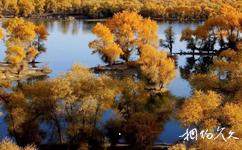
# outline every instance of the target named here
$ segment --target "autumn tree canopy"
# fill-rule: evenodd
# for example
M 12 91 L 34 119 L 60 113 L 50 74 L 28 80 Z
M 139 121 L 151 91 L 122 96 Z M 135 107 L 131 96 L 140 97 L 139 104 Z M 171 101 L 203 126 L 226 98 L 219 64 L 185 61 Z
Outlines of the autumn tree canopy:
M 143 45 L 140 50 L 140 57 L 139 62 L 141 65 L 141 70 L 143 74 L 148 81 L 151 85 L 155 85 L 156 86 L 154 87 L 159 89 L 165 87 L 174 79 L 176 74 L 175 70 L 175 66 L 174 61 L 170 58 L 168 57 L 167 53 L 163 52 L 164 51 L 159 51 L 153 47 L 149 45 Z
M 133 11 L 143 15 L 142 16 L 162 19 L 167 20 L 189 21 L 194 20 L 204 20 L 210 17 L 221 13 L 218 11 L 224 4 L 229 5 L 241 12 L 241 4 L 239 0 L 216 0 L 218 1 L 210 0 L 174 0 L 168 1 L 146 0 L 117 0 L 113 1 L 107 0 L 60 0 L 56 1 L 50 0 L 13 0 L 9 1 L 5 0 L 0 0 L 0 13 L 5 16 L 20 16 L 24 17 L 35 16 L 41 16 L 49 14 L 67 15 L 71 15 L 76 14 L 86 16 L 90 18 L 104 18 L 113 16 L 115 13 L 123 11 Z
M 3 25 L 4 31 L 6 32 L 5 37 L 6 43 L 5 41 L 6 49 L 6 59 L 5 57 L 6 62 L 10 64 L 15 68 L 17 69 L 17 73 L 18 73 L 26 67 L 26 63 L 33 61 L 40 52 L 42 52 L 41 46 L 43 41 L 47 39 L 47 37 L 48 33 L 43 25 L 36 25 L 21 18 L 14 18 L 6 21 Z
M 15 150 L 36 150 L 36 147 L 32 145 L 29 145 L 23 148 L 17 145 L 12 141 L 9 139 L 5 139 L 1 141 L 0 145 L 0 149 L 4 150 L 8 149 Z
M 1 41 L 4 36 L 3 30 L 4 29 L 0 28 L 0 39 Z
M 187 43 L 187 48 L 192 50 L 193 54 L 196 51 L 201 52 L 205 52 L 212 53 L 216 52 L 216 44 L 217 44 L 221 47 L 217 50 L 224 50 L 230 48 L 235 49 L 236 51 L 237 48 L 236 43 L 240 41 L 241 27 L 240 22 L 242 14 L 232 7 L 230 6 L 224 5 L 220 10 L 220 11 L 219 15 L 217 15 L 208 19 L 204 24 L 200 25 L 194 30 L 188 28 L 188 29 L 183 30 L 182 35 L 180 40 L 182 41 L 186 41 Z
M 225 50 L 220 53 L 220 55 L 215 58 L 212 66 L 209 73 L 203 74 L 193 74 L 190 80 L 195 90 L 200 90 L 194 92 L 193 96 L 186 100 L 178 114 L 178 117 L 181 121 L 183 125 L 188 127 L 194 125 L 202 129 L 209 129 L 209 132 L 216 133 L 216 129 L 218 126 L 223 127 L 227 127 L 223 134 L 228 135 L 230 130 L 236 133 L 236 136 L 239 137 L 242 135 L 241 128 L 241 111 L 242 97 L 241 93 L 242 89 L 242 76 L 241 72 L 242 68 L 241 62 L 242 58 L 241 43 L 238 41 L 236 50 L 230 49 Z M 237 148 L 241 146 L 241 142 L 237 140 L 231 140 L 225 143 L 222 138 L 213 143 L 207 140 L 199 140 L 197 144 L 196 143 L 196 148 L 200 149 L 204 149 L 206 144 L 206 149 L 211 149 L 218 148 L 225 150 L 229 147 Z
M 90 43 L 89 46 L 94 49 L 98 52 L 102 54 L 110 60 L 114 61 L 118 58 L 122 59 L 128 62 L 132 53 L 140 53 L 140 47 L 145 44 L 148 44 L 157 47 L 158 45 L 158 34 L 157 36 L 158 25 L 153 21 L 149 19 L 144 18 L 134 12 L 121 12 L 123 13 L 118 13 L 114 15 L 111 19 L 107 20 L 104 24 L 97 24 L 93 29 L 93 33 L 97 35 L 100 38 Z
M 138 62 L 141 69 L 141 72 L 147 80 L 149 84 L 155 86 L 151 88 L 158 90 L 166 86 L 175 76 L 175 68 L 174 61 L 170 58 L 169 58 L 165 52 L 159 52 L 158 47 L 159 43 L 157 31 L 158 31 L 158 26 L 156 22 L 150 19 L 144 18 L 141 16 L 134 12 L 127 12 L 125 11 L 121 13 L 118 13 L 104 23 L 103 24 L 99 23 L 93 28 L 93 33 L 97 35 L 98 39 L 94 40 L 88 46 L 94 49 L 94 53 L 96 52 L 100 53 L 103 59 L 112 64 L 117 60 L 123 59 L 127 63 L 131 61 L 131 55 L 139 54 L 135 56 L 138 57 Z M 135 61 L 137 60 L 137 58 L 133 60 Z

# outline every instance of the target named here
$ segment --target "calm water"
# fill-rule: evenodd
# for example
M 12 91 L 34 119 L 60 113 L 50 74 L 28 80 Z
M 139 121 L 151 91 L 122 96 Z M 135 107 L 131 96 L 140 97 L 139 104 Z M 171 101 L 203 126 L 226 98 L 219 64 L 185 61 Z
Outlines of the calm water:
M 91 55 L 92 50 L 87 47 L 89 42 L 95 39 L 95 35 L 91 34 L 91 28 L 96 24 L 92 22 L 88 22 L 81 20 L 71 22 L 59 21 L 43 21 L 44 24 L 46 24 L 49 34 L 48 39 L 45 43 L 46 49 L 47 47 L 47 52 L 41 54 L 37 61 L 44 62 L 40 65 L 50 67 L 53 71 L 50 75 L 50 77 L 55 77 L 62 74 L 71 69 L 73 64 L 80 64 L 87 67 L 92 67 L 104 64 L 97 54 Z M 192 91 L 191 87 L 187 81 L 181 78 L 179 68 L 186 64 L 186 56 L 178 56 L 177 59 L 178 66 L 176 78 L 172 82 L 169 87 L 170 92 L 175 96 L 180 97 L 189 97 Z M 158 139 L 158 142 L 167 143 L 172 143 L 179 140 L 179 136 L 186 130 L 181 127 L 178 121 L 172 118 L 171 120 L 166 123 L 164 131 L 161 134 Z M 170 24 L 173 28 L 176 37 L 176 41 L 174 45 L 174 52 L 178 52 L 182 49 L 185 50 L 185 44 L 179 41 L 181 34 L 182 30 L 187 27 L 195 28 L 199 24 L 188 24 L 174 23 Z M 4 114 L 0 118 L 0 139 L 1 139 L 8 135 L 7 131 L 7 127 L 3 120 Z M 160 38 L 164 38 L 164 34 L 163 31 L 170 25 L 167 23 L 159 23 L 159 34 Z M 4 47 L 3 43 L 0 43 L 0 60 L 2 61 L 4 58 Z M 110 113 L 106 113 L 104 117 L 106 119 L 110 117 Z

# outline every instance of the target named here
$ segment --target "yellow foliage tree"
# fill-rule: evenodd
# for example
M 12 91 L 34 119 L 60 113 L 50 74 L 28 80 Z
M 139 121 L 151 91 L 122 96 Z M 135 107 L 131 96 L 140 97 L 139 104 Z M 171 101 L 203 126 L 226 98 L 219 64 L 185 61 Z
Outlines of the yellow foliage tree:
M 32 62 L 35 62 L 35 60 L 39 54 L 46 51 L 46 47 L 45 49 L 44 44 L 43 42 L 47 40 L 48 34 L 48 32 L 46 28 L 43 24 L 39 24 L 41 25 L 36 25 L 34 30 L 35 30 L 36 35 L 35 40 L 32 44 L 38 52 L 34 54 L 37 54 L 33 57 L 32 58 Z
M 12 18 L 14 19 L 10 19 L 3 24 L 5 25 L 3 25 L 6 30 L 7 33 L 9 37 L 7 43 L 7 45 L 19 45 L 25 48 L 26 47 L 33 41 L 36 35 L 35 32 L 35 26 L 33 23 L 23 20 L 25 19 L 19 18 Z
M 3 28 L 2 30 L 0 27 L 0 40 L 2 40 L 4 36 Z
M 32 14 L 35 10 L 34 1 L 32 0 L 19 0 L 18 2 L 19 12 L 21 16 L 26 17 L 27 17 Z
M 181 41 L 186 41 L 187 43 L 187 48 L 192 50 L 194 54 L 195 50 L 197 50 L 200 52 L 214 52 L 215 50 L 216 44 L 220 44 L 220 49 L 218 50 L 224 50 L 230 48 L 237 50 L 237 48 L 236 43 L 240 41 L 240 37 L 241 29 L 240 20 L 242 16 L 242 13 L 237 11 L 237 10 L 232 7 L 228 5 L 223 5 L 223 7 L 221 7 L 220 12 L 218 15 L 212 17 L 205 21 L 202 25 L 198 26 L 195 30 L 187 29 L 186 29 L 182 32 Z
M 74 65 L 71 71 L 60 77 L 59 78 L 43 81 L 38 82 L 33 85 L 27 85 L 23 88 L 23 92 L 25 96 L 31 99 L 32 106 L 37 110 L 37 112 L 43 113 L 43 117 L 48 123 L 54 121 L 54 126 L 58 129 L 53 132 L 58 136 L 58 141 L 63 144 L 64 141 L 64 134 L 74 138 L 79 136 L 79 134 L 84 132 L 89 135 L 95 130 L 98 121 L 101 117 L 104 110 L 111 108 L 114 102 L 115 97 L 120 92 L 116 85 L 114 80 L 104 74 L 98 77 L 88 70 L 88 69 L 78 65 Z M 59 116 L 65 117 L 68 125 L 66 134 L 63 130 L 58 119 Z M 47 110 L 43 108 L 52 108 Z M 57 105 L 61 103 L 64 105 Z
M 12 46 L 8 47 L 8 48 L 6 52 L 6 56 L 7 54 L 6 58 L 6 62 L 11 63 L 9 64 L 13 64 L 15 65 L 20 63 L 23 62 L 23 61 L 25 57 L 25 51 L 22 47 L 18 46 Z
M 241 127 L 242 120 L 241 111 L 242 113 L 241 109 L 242 107 L 241 102 L 237 103 L 226 103 L 221 109 L 222 114 L 221 115 L 225 124 L 229 125 L 231 130 L 235 132 L 237 137 L 240 136 L 238 137 L 242 136 L 242 125 Z
M 48 33 L 44 25 L 36 25 L 31 22 L 25 20 L 21 18 L 14 18 L 6 21 L 3 26 L 6 32 L 6 48 L 7 46 L 6 55 L 6 61 L 14 66 L 17 70 L 21 71 L 21 68 L 25 67 L 26 68 L 28 62 L 33 61 L 34 61 L 40 52 L 44 51 L 43 47 L 41 42 L 47 39 Z
M 115 53 L 118 53 L 115 56 L 121 55 L 119 57 L 127 62 L 128 61 L 132 52 L 139 52 L 140 47 L 144 44 L 149 44 L 155 47 L 159 46 L 158 45 L 158 37 L 157 32 L 158 28 L 157 23 L 149 19 L 146 19 L 134 12 L 129 12 L 125 11 L 120 13 L 115 14 L 112 18 L 108 20 L 103 24 L 97 24 L 95 28 L 94 26 L 93 32 L 101 39 L 91 42 L 90 46 L 96 48 L 101 42 L 103 47 L 107 47 L 111 46 L 108 44 L 112 44 L 116 45 L 113 47 L 120 47 L 118 50 L 114 48 Z
M 239 93 L 241 92 L 242 86 L 241 87 L 242 80 L 242 76 L 241 72 L 242 66 L 242 50 L 240 46 L 239 47 L 239 43 L 237 47 L 237 51 L 230 49 L 222 51 L 219 56 L 215 59 L 212 68 L 208 74 L 198 74 L 192 75 L 191 79 L 190 79 L 192 84 L 196 89 L 207 90 L 214 90 L 222 93 L 226 93 L 226 96 L 232 100 L 233 99 L 239 99 L 241 98 Z M 200 82 L 203 81 L 206 80 L 208 81 L 206 83 Z
M 56 0 L 46 0 L 46 4 L 44 5 L 46 5 L 46 9 L 48 12 L 55 13 L 58 11 L 58 7 L 57 2 Z
M 112 64 L 119 58 L 124 54 L 123 53 L 122 49 L 115 43 L 114 42 L 113 36 L 110 31 L 107 27 L 99 23 L 93 28 L 93 33 L 95 33 L 100 39 L 94 41 L 89 44 L 90 47 L 96 49 L 103 57 L 104 61 L 109 62 L 107 63 Z
M 72 7 L 71 0 L 58 0 L 57 3 L 57 9 L 61 12 L 66 13 L 68 10 L 69 9 Z
M 175 78 L 175 74 L 176 74 L 174 61 L 170 58 L 168 57 L 166 53 L 162 51 L 158 51 L 158 50 L 151 46 L 146 44 L 147 45 L 143 45 L 140 49 L 140 57 L 139 61 L 141 68 L 141 70 L 144 75 L 148 81 L 150 85 L 156 85 L 154 86 L 159 89 L 156 90 L 158 90 L 167 86 L 168 83 Z
M 129 11 L 138 12 L 136 13 L 140 12 L 141 9 L 143 5 L 139 0 L 135 0 L 131 1 L 127 0 L 123 0 L 121 4 L 121 9 L 127 11 Z
M 221 105 L 222 101 L 221 102 L 222 99 L 220 95 L 212 91 L 205 92 L 199 91 L 195 91 L 193 96 L 184 102 L 184 103 L 179 113 L 178 112 L 178 117 L 181 121 L 183 125 L 188 127 L 191 125 L 196 125 L 202 127 L 204 127 L 204 125 L 208 125 L 210 126 L 205 126 L 210 129 L 214 127 L 216 128 L 217 127 L 215 123 L 215 127 L 213 121 L 210 120 L 211 125 L 210 123 L 209 125 L 208 122 L 204 122 L 204 121 L 212 118 L 215 116 L 216 116 L 216 109 Z
M 16 15 L 19 13 L 18 2 L 18 0 L 13 0 L 9 1 L 4 1 L 3 5 L 4 9 L 10 12 L 11 14 Z
M 166 53 L 158 51 L 158 35 L 157 33 L 158 27 L 156 22 L 149 19 L 144 18 L 136 13 L 132 12 L 123 11 L 123 12 L 115 14 L 112 18 L 108 20 L 103 24 L 98 23 L 93 29 L 93 34 L 94 32 L 97 36 L 99 38 L 89 43 L 89 47 L 94 48 L 94 52 L 99 52 L 105 60 L 112 64 L 116 60 L 120 58 L 127 62 L 130 61 L 130 55 L 135 52 L 140 56 L 138 61 L 140 65 L 143 74 L 147 80 L 149 84 L 153 86 L 156 90 L 160 90 L 168 84 L 175 76 L 175 66 L 173 61 L 168 57 Z
M 200 1 L 192 0 L 184 0 L 168 1 L 146 0 L 131 0 L 133 1 L 125 0 L 101 0 L 57 0 L 40 0 L 22 1 L 27 3 L 23 4 L 21 1 L 15 0 L 7 1 L 9 0 L 0 0 L 3 6 L 2 10 L 4 15 L 23 15 L 23 11 L 28 14 L 34 5 L 35 14 L 40 15 L 44 13 L 58 13 L 63 15 L 63 12 L 72 14 L 74 13 L 83 15 L 94 18 L 107 17 L 114 16 L 112 15 L 123 10 L 129 11 L 133 11 L 139 13 L 143 16 L 162 19 L 173 20 L 185 21 L 204 20 L 210 17 L 215 15 L 220 14 L 219 8 L 220 8 L 224 5 L 228 5 L 241 12 L 241 4 L 239 0 L 229 0 L 225 1 L 221 0 L 216 1 L 212 0 L 198 0 Z M 34 2 L 33 6 L 29 5 Z M 18 9 L 21 9 L 20 13 L 19 13 Z
M 199 141 L 196 147 L 197 149 L 198 150 L 213 150 L 217 149 L 222 150 L 240 150 L 242 145 L 242 144 L 241 140 L 239 140 L 231 139 L 226 142 L 225 141 L 221 139 L 215 141 L 213 140 L 209 140 L 205 139 L 203 140 L 199 140 Z
M 27 50 L 26 55 L 27 61 L 30 62 L 34 59 L 35 59 L 36 55 L 37 56 L 39 52 L 35 47 L 31 47 Z
M 43 15 L 45 12 L 46 0 L 34 0 L 35 12 L 40 15 Z
M 201 129 L 209 129 L 210 133 L 217 134 L 219 133 L 215 131 L 218 126 L 226 127 L 223 133 L 225 137 L 229 137 L 230 131 L 236 133 L 232 136 L 241 138 L 240 137 L 242 134 L 242 125 L 241 127 L 242 119 L 241 115 L 242 101 L 242 93 L 241 95 L 242 87 L 242 74 L 241 72 L 242 68 L 242 64 L 241 60 L 242 56 L 242 47 L 240 41 L 237 44 L 236 50 L 230 49 L 225 50 L 221 52 L 219 56 L 215 57 L 213 65 L 210 70 L 210 73 L 206 74 L 194 74 L 191 79 L 191 82 L 195 89 L 204 90 L 197 92 L 196 90 L 192 97 L 185 101 L 180 111 L 179 112 L 178 117 L 181 121 L 183 125 L 188 126 L 196 125 Z M 215 149 L 227 150 L 230 149 L 235 150 L 239 150 L 242 144 L 240 140 L 234 139 L 233 138 L 229 139 L 228 138 L 226 143 L 221 137 L 215 141 L 211 140 L 200 139 L 196 144 L 196 148 L 200 150 Z M 220 94 L 219 95 L 209 90 L 213 90 Z
M 35 30 L 34 28 L 36 35 L 37 33 L 38 38 L 37 36 L 39 42 L 39 40 L 46 40 L 48 35 L 48 32 L 46 28 L 43 24 L 42 24 L 35 26 Z
M 187 150 L 186 146 L 183 144 L 177 144 L 175 145 L 174 145 L 168 148 L 168 150 Z
M 0 150 L 37 150 L 37 148 L 33 145 L 29 145 L 23 148 L 17 145 L 12 141 L 8 139 L 3 139 L 0 143 Z

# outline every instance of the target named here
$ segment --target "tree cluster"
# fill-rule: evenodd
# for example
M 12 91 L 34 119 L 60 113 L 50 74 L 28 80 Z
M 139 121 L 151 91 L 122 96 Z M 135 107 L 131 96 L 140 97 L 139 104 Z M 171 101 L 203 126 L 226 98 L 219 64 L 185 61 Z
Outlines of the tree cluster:
M 94 53 L 98 52 L 106 62 L 107 62 L 111 65 L 118 60 L 122 60 L 126 63 L 133 61 L 137 61 L 141 71 L 143 75 L 147 80 L 149 84 L 154 86 L 152 88 L 160 89 L 167 86 L 165 85 L 175 78 L 175 65 L 173 60 L 167 56 L 165 52 L 158 50 L 159 41 L 157 32 L 158 30 L 158 26 L 156 22 L 150 19 L 144 18 L 136 13 L 124 11 L 125 12 L 118 13 L 104 23 L 103 24 L 99 23 L 93 28 L 93 33 L 98 37 L 95 41 L 90 42 L 89 47 L 94 49 Z M 136 53 L 136 58 L 132 59 L 130 57 Z
M 143 15 L 144 16 L 148 16 L 154 18 L 166 19 L 175 20 L 194 20 L 205 19 L 216 14 L 219 14 L 218 10 L 223 4 L 230 5 L 239 11 L 242 9 L 241 4 L 239 0 L 229 0 L 225 1 L 221 0 L 214 1 L 214 0 L 175 0 L 158 1 L 154 0 L 116 0 L 112 1 L 108 0 L 59 0 L 55 1 L 51 0 L 10 0 L 12 1 L 5 0 L 1 0 L 0 5 L 1 11 L 3 15 L 17 15 L 27 17 L 27 16 L 53 14 L 68 15 L 74 14 L 87 16 L 93 18 L 98 18 L 109 17 L 116 13 L 124 10 L 129 11 L 134 11 Z
M 193 50 L 192 51 L 192 53 L 198 52 L 199 53 L 204 53 L 202 52 L 210 53 L 214 53 L 218 51 L 222 51 L 227 49 L 230 48 L 236 50 L 237 48 L 236 44 L 240 41 L 241 27 L 242 13 L 239 12 L 230 6 L 226 6 L 228 5 L 222 7 L 219 11 L 219 15 L 217 15 L 208 19 L 204 23 L 193 30 L 189 28 L 183 30 L 182 35 L 180 39 L 180 41 L 185 41 L 187 44 L 187 49 Z
M 208 129 L 213 133 L 217 133 L 216 127 L 225 127 L 226 129 L 223 134 L 228 135 L 231 129 L 235 134 L 234 136 L 239 137 L 242 135 L 241 124 L 242 120 L 241 116 L 242 92 L 242 71 L 242 51 L 241 42 L 237 42 L 236 49 L 229 49 L 222 51 L 219 55 L 214 58 L 213 64 L 207 73 L 196 73 L 191 76 L 190 80 L 195 90 L 193 96 L 184 102 L 181 109 L 178 113 L 178 117 L 181 121 L 183 125 L 187 127 L 194 126 L 200 130 L 204 129 Z M 230 149 L 235 150 L 240 149 L 241 145 L 242 144 L 240 140 L 231 139 L 226 142 L 220 137 L 216 142 L 202 139 L 199 140 L 194 147 L 198 149 L 218 149 L 225 150 Z
M 168 119 L 172 111 L 173 105 L 172 97 L 168 94 L 161 96 L 153 96 L 145 90 L 143 81 L 136 82 L 131 78 L 125 78 L 122 80 L 117 80 L 103 74 L 97 76 L 89 70 L 79 65 L 74 65 L 72 69 L 64 75 L 53 79 L 20 81 L 16 84 L 1 84 L 0 102 L 3 108 L 7 113 L 4 120 L 7 122 L 9 134 L 13 137 L 18 145 L 23 146 L 30 144 L 40 145 L 42 141 L 47 140 L 51 143 L 77 145 L 83 146 L 83 143 L 87 143 L 94 149 L 99 149 L 103 146 L 105 133 L 102 130 L 102 126 L 101 122 L 103 113 L 111 108 L 117 116 L 112 118 L 122 123 L 116 124 L 115 128 L 109 124 L 113 121 L 103 127 L 109 131 L 113 129 L 120 129 L 118 132 L 109 132 L 108 137 L 118 136 L 120 131 L 130 145 L 130 146 L 140 150 L 152 146 L 153 142 L 159 134 L 163 127 L 164 122 Z M 41 126 L 46 126 L 47 130 Z M 116 144 L 117 140 L 112 143 Z M 8 88 L 8 92 L 4 91 Z M 10 143 L 6 141 L 8 145 Z
M 45 51 L 45 48 L 43 46 L 43 41 L 47 39 L 48 33 L 44 25 L 36 25 L 31 22 L 25 20 L 21 18 L 12 18 L 14 19 L 10 19 L 3 23 L 3 29 L 0 29 L 0 38 L 5 40 L 4 41 L 6 49 L 5 53 L 6 53 L 5 61 L 9 64 L 12 69 L 10 70 L 12 73 L 19 74 L 23 71 L 27 69 L 28 69 L 28 63 L 33 62 L 34 62 L 36 58 L 41 52 Z

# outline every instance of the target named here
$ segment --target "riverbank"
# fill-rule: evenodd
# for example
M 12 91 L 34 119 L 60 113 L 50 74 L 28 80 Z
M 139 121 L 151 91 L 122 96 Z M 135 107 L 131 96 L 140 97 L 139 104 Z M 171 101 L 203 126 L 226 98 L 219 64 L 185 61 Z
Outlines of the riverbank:
M 35 77 L 45 76 L 49 74 L 50 72 L 51 74 L 51 69 L 44 67 L 46 68 L 32 68 L 32 67 L 20 72 L 19 74 L 12 71 L 13 70 L 9 64 L 5 63 L 0 63 L 0 80 L 4 80 L 13 81 L 21 80 L 30 78 Z
M 101 22 L 106 20 L 112 17 L 113 16 L 109 16 L 98 18 L 94 18 L 90 17 L 80 14 L 73 14 L 53 13 L 46 13 L 48 14 L 38 15 L 34 15 L 26 17 L 22 16 L 9 15 L 5 15 L 1 17 L 0 18 L 1 19 L 7 18 L 6 19 L 17 17 L 21 17 L 32 20 L 37 20 L 50 19 L 57 20 L 61 19 L 62 20 L 71 21 L 76 19 L 80 19 L 85 21 L 88 22 Z M 170 22 L 189 23 L 199 23 L 204 21 L 208 19 L 209 18 L 191 19 L 179 19 L 175 18 L 159 17 L 153 17 L 147 16 L 153 20 L 161 22 Z M 148 17 L 146 16 L 145 16 L 143 17 Z

